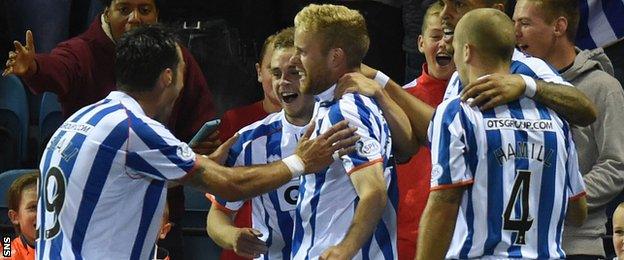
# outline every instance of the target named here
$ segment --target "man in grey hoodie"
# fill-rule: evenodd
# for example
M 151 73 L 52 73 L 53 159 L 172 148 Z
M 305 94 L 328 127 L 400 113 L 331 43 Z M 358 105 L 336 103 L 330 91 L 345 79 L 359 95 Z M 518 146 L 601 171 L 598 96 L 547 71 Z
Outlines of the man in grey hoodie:
M 583 227 L 564 226 L 563 247 L 569 259 L 597 259 L 605 255 L 601 236 L 606 233 L 605 225 L 607 218 L 605 211 L 606 205 L 624 189 L 624 97 L 621 85 L 613 76 L 613 68 L 608 58 L 600 48 L 593 50 L 581 50 L 575 46 L 574 41 L 579 19 L 578 2 L 566 0 L 519 0 L 515 8 L 514 17 L 516 29 L 517 46 L 529 54 L 546 60 L 560 72 L 563 78 L 571 83 L 588 96 L 594 103 L 598 110 L 597 121 L 586 127 L 571 126 L 578 153 L 580 170 L 586 184 L 589 215 Z

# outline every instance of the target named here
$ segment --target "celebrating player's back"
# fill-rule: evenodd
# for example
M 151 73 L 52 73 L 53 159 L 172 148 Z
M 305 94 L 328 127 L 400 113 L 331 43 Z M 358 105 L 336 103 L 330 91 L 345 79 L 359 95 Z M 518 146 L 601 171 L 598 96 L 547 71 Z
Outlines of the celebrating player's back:
M 561 248 L 561 234 L 566 212 L 570 208 L 569 220 L 574 223 L 582 222 L 586 214 L 583 182 L 579 172 L 575 148 L 567 123 L 552 110 L 530 99 L 526 98 L 482 112 L 456 98 L 447 100 L 438 107 L 429 131 L 432 149 L 432 191 L 423 218 L 418 251 L 419 259 L 438 259 L 443 257 L 459 259 L 487 256 L 495 258 L 564 258 L 565 254 Z M 453 44 L 455 51 L 454 57 L 462 82 L 467 83 L 489 73 L 508 73 L 514 46 L 514 29 L 511 20 L 502 12 L 492 9 L 479 9 L 469 13 L 460 20 Z M 441 237 L 443 242 L 435 241 L 432 236 Z

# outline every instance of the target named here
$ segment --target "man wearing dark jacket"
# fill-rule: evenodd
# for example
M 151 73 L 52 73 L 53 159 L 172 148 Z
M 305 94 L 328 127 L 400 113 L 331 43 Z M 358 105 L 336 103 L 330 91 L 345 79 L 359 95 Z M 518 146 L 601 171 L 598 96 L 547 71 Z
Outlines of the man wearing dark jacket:
M 518 47 L 532 55 L 543 59 L 552 64 L 561 74 L 563 78 L 571 83 L 588 96 L 598 108 L 597 121 L 585 127 L 572 126 L 572 134 L 578 151 L 579 165 L 586 186 L 589 215 L 584 225 L 580 227 L 565 225 L 563 237 L 563 247 L 569 259 L 597 259 L 605 256 L 601 236 L 606 233 L 605 226 L 607 219 L 605 212 L 607 203 L 617 196 L 624 187 L 624 133 L 621 129 L 624 125 L 624 95 L 620 84 L 613 76 L 613 67 L 601 48 L 581 51 L 574 43 L 579 17 L 577 1 L 557 0 L 522 0 L 517 3 L 514 14 Z

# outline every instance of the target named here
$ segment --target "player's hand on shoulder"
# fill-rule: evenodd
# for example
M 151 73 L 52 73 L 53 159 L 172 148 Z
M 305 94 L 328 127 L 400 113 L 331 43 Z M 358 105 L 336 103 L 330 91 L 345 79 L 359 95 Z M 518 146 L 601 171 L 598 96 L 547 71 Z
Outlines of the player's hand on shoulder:
M 303 161 L 305 173 L 313 173 L 321 170 L 328 166 L 338 157 L 355 151 L 355 143 L 359 140 L 359 136 L 355 134 L 357 128 L 349 127 L 348 122 L 345 119 L 329 128 L 322 134 L 310 140 L 310 137 L 315 129 L 315 125 L 314 120 L 309 126 L 304 135 L 300 140 L 297 146 L 295 153 Z
M 329 248 L 323 252 L 319 258 L 321 260 L 347 260 L 352 259 L 353 256 L 351 254 L 347 249 L 339 245 L 337 245 Z
M 210 135 L 193 146 L 191 147 L 195 153 L 199 154 L 208 155 L 212 153 L 217 150 L 222 143 L 219 139 L 219 130 L 215 131 Z
M 251 228 L 238 228 L 234 235 L 233 247 L 232 250 L 238 255 L 247 258 L 258 258 L 261 254 L 266 253 L 268 249 L 264 241 L 259 239 L 262 235 L 261 231 Z
M 340 97 L 346 93 L 358 93 L 370 97 L 376 97 L 382 93 L 383 89 L 381 85 L 374 80 L 358 72 L 354 72 L 345 74 L 339 79 L 335 93 L 335 97 Z
M 26 46 L 24 46 L 18 41 L 14 41 L 15 50 L 9 52 L 7 62 L 6 60 L 5 66 L 6 66 L 2 74 L 4 76 L 12 74 L 19 76 L 25 76 L 33 73 L 36 71 L 35 52 L 34 42 L 32 33 L 29 29 L 26 33 Z
M 461 93 L 461 101 L 468 101 L 470 106 L 477 106 L 482 110 L 488 110 L 500 105 L 509 103 L 522 97 L 525 91 L 525 84 L 520 75 L 510 74 L 493 74 L 483 77 L 465 86 Z

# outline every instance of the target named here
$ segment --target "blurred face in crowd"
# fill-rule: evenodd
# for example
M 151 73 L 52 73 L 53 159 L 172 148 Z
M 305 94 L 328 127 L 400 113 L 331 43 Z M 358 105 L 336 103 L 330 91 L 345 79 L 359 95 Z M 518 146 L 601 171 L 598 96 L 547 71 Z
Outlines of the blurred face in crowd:
M 301 92 L 307 94 L 316 95 L 321 93 L 333 84 L 329 79 L 330 72 L 329 67 L 329 52 L 325 51 L 324 48 L 323 37 L 317 33 L 303 31 L 296 29 L 295 32 L 294 44 L 296 49 L 295 54 L 293 57 L 293 63 L 296 65 L 302 76 L 301 83 Z
M 429 75 L 442 80 L 446 80 L 450 78 L 455 69 L 455 66 L 452 59 L 452 55 L 446 50 L 446 46 L 443 41 L 444 34 L 442 28 L 440 17 L 436 14 L 433 14 L 426 17 L 426 29 L 423 34 L 418 37 L 418 45 L 419 49 L 425 56 Z
M 554 34 L 555 26 L 546 22 L 543 14 L 538 5 L 529 1 L 524 1 L 522 0 L 517 2 L 514 12 L 513 19 L 515 23 L 516 38 L 517 42 L 517 47 L 524 52 L 536 57 L 547 60 L 548 53 L 554 52 L 556 38 Z
M 278 99 L 273 91 L 271 71 L 270 72 L 271 60 L 274 50 L 272 43 L 267 46 L 263 57 L 262 58 L 261 62 L 256 64 L 256 69 L 258 77 L 258 81 L 262 86 L 265 98 L 269 100 L 273 104 L 278 107 L 280 104 Z
M 26 186 L 23 190 L 22 189 L 19 205 L 18 211 L 9 210 L 9 216 L 13 225 L 18 225 L 21 233 L 27 239 L 29 243 L 33 243 L 35 239 L 36 220 L 37 210 L 37 195 L 36 184 Z
M 303 95 L 300 90 L 300 74 L 296 67 L 291 61 L 296 49 L 292 48 L 280 48 L 274 51 L 270 64 L 274 94 L 278 97 L 280 105 L 284 110 L 287 117 L 292 124 L 303 125 L 307 124 L 312 112 L 314 103 L 314 99 L 312 95 Z
M 620 260 L 624 260 L 624 207 L 621 205 L 617 207 L 617 208 L 613 215 L 613 244 L 616 254 Z
M 117 41 L 125 32 L 144 24 L 155 24 L 158 20 L 158 12 L 154 0 L 113 0 L 109 6 L 104 11 L 105 20 L 109 25 L 114 42 Z

